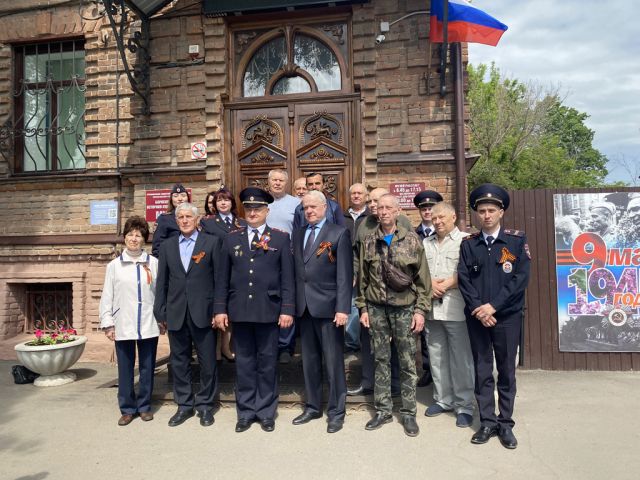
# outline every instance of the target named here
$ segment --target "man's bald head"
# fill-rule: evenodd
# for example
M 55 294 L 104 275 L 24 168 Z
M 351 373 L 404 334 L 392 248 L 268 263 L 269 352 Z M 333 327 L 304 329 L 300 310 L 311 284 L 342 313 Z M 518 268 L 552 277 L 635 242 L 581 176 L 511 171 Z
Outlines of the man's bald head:
M 368 207 L 372 214 L 377 215 L 377 205 L 380 198 L 384 195 L 389 194 L 389 192 L 387 189 L 379 187 L 372 190 L 369 194 L 369 198 Z

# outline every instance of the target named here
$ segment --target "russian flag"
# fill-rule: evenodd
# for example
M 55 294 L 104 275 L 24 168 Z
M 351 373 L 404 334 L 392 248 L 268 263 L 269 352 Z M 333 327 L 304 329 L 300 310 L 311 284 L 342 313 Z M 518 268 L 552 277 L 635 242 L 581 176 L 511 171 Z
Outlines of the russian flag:
M 478 43 L 496 46 L 502 35 L 508 28 L 507 26 L 471 4 L 466 0 L 449 0 L 448 15 L 448 43 L 461 42 Z M 444 27 L 444 0 L 431 0 L 430 33 L 430 41 L 434 43 L 442 43 Z

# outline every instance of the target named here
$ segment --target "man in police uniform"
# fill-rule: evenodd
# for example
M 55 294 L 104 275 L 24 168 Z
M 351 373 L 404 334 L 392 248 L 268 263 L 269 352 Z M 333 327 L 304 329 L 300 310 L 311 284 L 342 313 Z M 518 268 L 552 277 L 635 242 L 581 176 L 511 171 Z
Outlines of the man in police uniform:
M 413 200 L 414 204 L 419 210 L 421 220 L 421 224 L 414 230 L 422 240 L 436 234 L 435 228 L 432 222 L 432 209 L 435 204 L 443 201 L 443 197 L 438 192 L 431 190 L 424 190 L 415 195 Z M 425 328 L 421 333 L 420 337 L 423 374 L 417 383 L 417 387 L 425 387 L 431 384 L 433 381 L 430 365 L 429 354 L 427 344 L 427 329 Z
M 288 234 L 269 227 L 266 223 L 268 205 L 274 201 L 272 195 L 256 187 L 248 187 L 239 194 L 244 207 L 247 226 L 228 234 L 223 243 L 220 264 L 220 274 L 216 282 L 214 308 L 215 326 L 223 331 L 227 328 L 229 320 L 233 323 L 233 339 L 236 358 L 236 404 L 238 417 L 236 432 L 247 431 L 253 422 L 259 421 L 264 431 L 271 432 L 275 427 L 274 419 L 278 401 L 277 365 L 279 328 L 286 328 L 292 326 L 295 309 L 295 291 L 293 258 Z
M 475 210 L 481 225 L 481 232 L 469 236 L 462 242 L 458 270 L 458 284 L 466 305 L 465 313 L 475 367 L 475 392 L 482 427 L 472 437 L 471 442 L 475 444 L 487 443 L 491 437 L 498 435 L 503 446 L 510 449 L 517 448 L 517 441 L 512 430 L 514 423 L 512 416 L 516 392 L 515 366 L 517 350 L 519 345 L 526 288 L 529 280 L 530 264 L 529 250 L 524 232 L 501 228 L 501 220 L 510 202 L 508 193 L 497 185 L 483 184 L 470 193 L 470 207 Z M 494 351 L 498 377 L 499 416 L 495 414 L 493 367 Z

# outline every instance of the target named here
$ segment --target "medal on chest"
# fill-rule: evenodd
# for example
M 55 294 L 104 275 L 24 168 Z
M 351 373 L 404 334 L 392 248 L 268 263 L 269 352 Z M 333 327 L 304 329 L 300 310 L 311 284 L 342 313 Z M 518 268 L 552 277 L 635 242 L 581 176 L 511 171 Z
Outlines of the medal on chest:
M 507 273 L 511 273 L 513 269 L 513 265 L 511 262 L 507 261 L 505 261 L 502 265 L 503 272 L 509 274 Z

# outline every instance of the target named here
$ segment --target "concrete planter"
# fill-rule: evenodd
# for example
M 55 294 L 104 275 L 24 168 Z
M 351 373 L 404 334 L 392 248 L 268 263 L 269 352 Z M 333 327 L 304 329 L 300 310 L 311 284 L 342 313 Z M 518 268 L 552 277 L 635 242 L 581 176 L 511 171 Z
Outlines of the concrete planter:
M 79 359 L 83 352 L 88 338 L 84 336 L 77 336 L 75 341 L 53 345 L 31 346 L 26 344 L 30 342 L 23 342 L 15 346 L 15 349 L 18 359 L 24 366 L 41 375 L 34 382 L 34 386 L 56 386 L 61 385 L 75 381 L 76 377 L 75 373 L 66 371 Z

